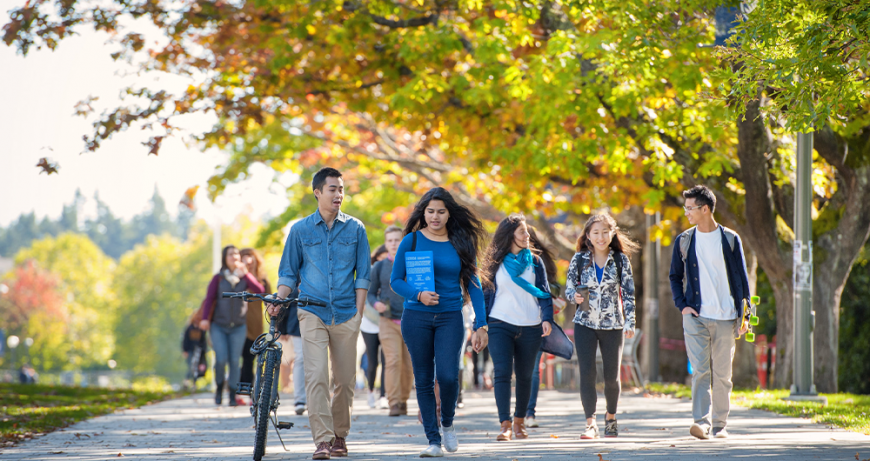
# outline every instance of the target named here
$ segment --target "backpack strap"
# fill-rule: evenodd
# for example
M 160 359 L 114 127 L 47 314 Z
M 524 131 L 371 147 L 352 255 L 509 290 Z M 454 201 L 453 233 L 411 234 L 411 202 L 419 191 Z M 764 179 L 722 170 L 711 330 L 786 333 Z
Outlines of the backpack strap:
M 736 233 L 730 229 L 722 225 L 723 232 L 728 243 L 731 251 L 733 253 L 735 249 L 735 237 Z
M 686 263 L 687 261 L 688 250 L 690 246 L 693 235 L 695 231 L 695 226 L 681 233 L 680 246 L 680 250 L 683 262 Z
M 413 252 L 416 250 L 417 238 L 417 233 L 416 231 L 412 233 L 412 243 L 411 252 Z

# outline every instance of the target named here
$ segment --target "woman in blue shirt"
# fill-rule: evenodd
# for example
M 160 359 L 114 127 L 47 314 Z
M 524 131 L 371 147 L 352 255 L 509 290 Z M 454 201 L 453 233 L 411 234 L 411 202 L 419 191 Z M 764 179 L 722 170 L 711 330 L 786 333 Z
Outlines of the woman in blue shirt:
M 443 457 L 442 440 L 438 427 L 434 387 L 436 376 L 440 387 L 441 419 L 444 435 L 444 448 L 449 452 L 458 451 L 458 442 L 453 422 L 459 387 L 458 375 L 460 352 L 465 333 L 462 312 L 463 301 L 469 297 L 475 312 L 475 321 L 472 345 L 478 352 L 488 344 L 484 299 L 476 266 L 478 250 L 486 236 L 482 222 L 467 208 L 457 203 L 446 189 L 438 187 L 428 191 L 416 205 L 405 228 L 405 236 L 398 249 L 391 276 L 392 291 L 405 298 L 401 329 L 411 357 L 418 401 L 429 446 L 421 453 L 420 457 Z M 414 251 L 432 251 L 435 291 L 420 291 L 406 281 L 406 253 Z

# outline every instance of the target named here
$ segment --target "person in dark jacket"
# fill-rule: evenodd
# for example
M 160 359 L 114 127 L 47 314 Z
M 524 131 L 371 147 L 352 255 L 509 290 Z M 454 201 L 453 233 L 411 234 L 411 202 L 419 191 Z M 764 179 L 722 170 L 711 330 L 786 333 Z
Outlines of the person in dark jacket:
M 385 384 L 390 416 L 398 416 L 407 415 L 407 405 L 413 382 L 413 371 L 410 354 L 402 336 L 401 326 L 404 298 L 395 293 L 390 286 L 390 278 L 396 253 L 403 237 L 403 230 L 397 226 L 390 226 L 385 231 L 385 246 L 388 257 L 375 263 L 372 269 L 371 285 L 368 294 L 368 301 L 380 315 L 379 328 L 379 337 L 384 356 Z
M 182 343 L 182 353 L 186 360 L 188 373 L 187 378 L 191 387 L 195 390 L 197 379 L 204 376 L 207 368 L 206 358 L 207 346 L 207 333 L 199 328 L 201 310 L 197 309 L 191 318 L 183 334 Z
M 717 438 L 728 438 L 726 428 L 730 405 L 732 362 L 736 346 L 735 339 L 747 331 L 741 321 L 744 315 L 744 305 L 750 299 L 748 279 L 741 240 L 736 233 L 716 223 L 713 216 L 716 200 L 714 193 L 705 186 L 699 185 L 683 192 L 685 214 L 690 224 L 695 226 L 679 235 L 675 241 L 669 277 L 675 306 L 681 311 L 687 352 L 693 369 L 692 379 L 693 423 L 690 427 L 690 434 L 700 439 L 708 439 L 711 435 Z
M 553 304 L 543 260 L 530 250 L 530 236 L 523 214 L 513 214 L 503 219 L 498 226 L 487 250 L 483 265 L 482 274 L 491 355 L 494 367 L 494 391 L 501 428 L 496 440 L 505 441 L 528 438 L 525 421 L 531 390 L 533 368 L 541 346 L 542 338 L 550 334 L 553 320 Z M 512 374 L 516 373 L 516 406 L 513 421 L 510 414 Z
M 229 370 L 229 406 L 237 406 L 235 395 L 240 376 L 241 351 L 245 341 L 247 326 L 247 305 L 242 299 L 221 297 L 221 292 L 236 292 L 247 291 L 251 293 L 264 293 L 264 287 L 247 269 L 246 265 L 241 260 L 240 253 L 236 247 L 229 245 L 222 250 L 222 269 L 212 279 L 208 287 L 203 314 L 203 318 L 200 322 L 200 329 L 210 332 L 215 353 L 215 381 L 216 385 L 215 404 L 220 405 L 222 401 L 222 391 L 225 383 L 227 366 Z

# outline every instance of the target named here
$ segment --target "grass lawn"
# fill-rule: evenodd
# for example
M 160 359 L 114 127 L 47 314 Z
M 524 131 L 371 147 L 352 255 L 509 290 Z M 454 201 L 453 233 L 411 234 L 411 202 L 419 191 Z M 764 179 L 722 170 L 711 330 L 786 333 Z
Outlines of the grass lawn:
M 791 393 L 787 390 L 757 390 L 735 389 L 731 398 L 732 403 L 748 408 L 765 410 L 789 416 L 807 418 L 815 422 L 840 427 L 845 429 L 870 435 L 870 395 L 860 395 L 840 393 L 836 394 L 820 394 L 828 399 L 828 403 L 825 407 L 818 403 L 786 401 L 782 399 Z M 649 383 L 649 392 L 689 398 L 691 397 L 691 388 L 687 386 L 678 384 L 671 384 Z
M 0 446 L 9 446 L 19 441 L 64 427 L 84 419 L 109 413 L 119 409 L 133 408 L 174 396 L 174 393 L 155 391 L 113 390 L 94 388 L 36 385 L 5 384 L 0 382 Z

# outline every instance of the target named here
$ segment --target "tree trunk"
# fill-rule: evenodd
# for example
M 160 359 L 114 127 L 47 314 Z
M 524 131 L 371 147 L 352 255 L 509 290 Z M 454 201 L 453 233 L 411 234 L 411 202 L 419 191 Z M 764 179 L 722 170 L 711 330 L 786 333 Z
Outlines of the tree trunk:
M 745 336 L 736 341 L 736 349 L 733 364 L 733 370 L 732 380 L 735 386 L 753 389 L 758 387 L 760 383 L 758 378 L 756 356 L 756 344 L 747 342 Z M 748 273 L 750 293 L 756 293 L 757 269 L 758 267 L 757 258 L 754 253 L 745 247 L 746 264 Z

